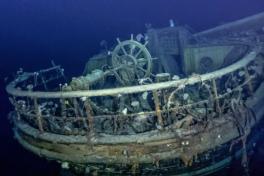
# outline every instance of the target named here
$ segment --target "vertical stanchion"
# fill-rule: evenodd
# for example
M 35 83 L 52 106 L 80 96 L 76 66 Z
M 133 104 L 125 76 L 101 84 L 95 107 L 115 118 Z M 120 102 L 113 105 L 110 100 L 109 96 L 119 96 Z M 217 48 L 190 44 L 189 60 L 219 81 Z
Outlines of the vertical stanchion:
M 78 102 L 76 98 L 71 99 L 73 100 L 74 110 L 75 115 L 76 119 L 77 120 L 79 125 L 80 125 L 80 120 L 79 109 Z
M 66 110 L 65 99 L 63 98 L 60 99 L 61 107 L 61 116 L 64 118 L 66 118 Z
M 14 105 L 16 114 L 17 114 L 17 120 L 20 120 L 21 119 L 21 115 L 19 111 L 20 111 L 17 104 L 15 95 L 12 100 L 12 98 L 9 98 L 9 99 L 12 105 L 13 104 Z
M 246 81 L 247 83 L 250 95 L 253 95 L 253 88 L 250 76 L 246 65 L 244 68 Z
M 161 128 L 162 130 L 164 125 L 163 121 L 160 108 L 160 103 L 157 90 L 153 90 L 153 96 L 155 105 L 155 109 L 158 120 L 158 124 Z
M 217 88 L 215 79 L 212 79 L 212 85 L 214 94 L 214 98 L 216 107 L 216 111 L 221 114 L 221 110 L 219 102 Z
M 92 109 L 90 105 L 88 98 L 85 102 L 85 106 L 87 118 L 89 130 L 88 132 L 90 133 L 90 136 L 93 135 L 94 131 L 93 126 L 93 114 Z
M 43 127 L 42 120 L 41 115 L 42 117 L 40 107 L 38 104 L 37 98 L 34 98 L 34 106 L 37 119 L 38 127 L 41 133 L 44 132 Z
M 67 114 L 66 109 L 65 99 L 63 98 L 60 99 L 61 109 L 61 115 L 62 119 L 63 129 L 65 127 L 66 117 Z

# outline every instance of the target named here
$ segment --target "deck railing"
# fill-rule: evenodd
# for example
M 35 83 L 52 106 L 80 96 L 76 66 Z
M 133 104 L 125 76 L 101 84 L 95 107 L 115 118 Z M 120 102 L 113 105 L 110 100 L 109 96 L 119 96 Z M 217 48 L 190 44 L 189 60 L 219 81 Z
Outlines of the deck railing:
M 213 72 L 201 75 L 193 75 L 187 78 L 165 82 L 136 86 L 115 88 L 111 89 L 76 91 L 65 92 L 61 90 L 61 83 L 57 91 L 38 91 L 39 86 L 46 90 L 50 82 L 63 77 L 63 71 L 59 66 L 55 66 L 49 69 L 40 71 L 35 73 L 21 73 L 14 81 L 7 85 L 6 89 L 17 114 L 17 120 L 22 120 L 34 127 L 38 128 L 40 132 L 48 132 L 62 134 L 91 134 L 98 133 L 121 134 L 130 134 L 128 128 L 132 128 L 133 133 L 138 133 L 153 130 L 162 130 L 173 124 L 178 128 L 183 128 L 184 124 L 189 118 L 191 122 L 201 123 L 210 119 L 220 117 L 232 107 L 234 101 L 243 100 L 252 95 L 256 89 L 259 81 L 263 78 L 263 73 L 258 70 L 263 70 L 263 58 L 259 56 L 260 48 L 254 48 L 239 61 L 229 66 Z M 122 96 L 130 96 L 131 101 L 122 103 Z M 109 103 L 97 103 L 98 98 L 101 101 L 109 101 Z M 149 106 L 142 108 L 142 101 Z M 140 123 L 147 123 L 142 130 Z M 120 107 L 113 108 L 111 107 L 114 103 Z M 46 76 L 46 79 L 41 78 L 39 74 Z M 137 102 L 132 106 L 132 102 Z

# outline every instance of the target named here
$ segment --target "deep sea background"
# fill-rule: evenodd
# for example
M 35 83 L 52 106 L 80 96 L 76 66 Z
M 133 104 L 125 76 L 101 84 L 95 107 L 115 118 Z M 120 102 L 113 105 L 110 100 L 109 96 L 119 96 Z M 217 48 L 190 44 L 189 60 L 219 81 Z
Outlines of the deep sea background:
M 60 171 L 59 166 L 53 162 L 38 157 L 25 150 L 14 140 L 11 126 L 7 118 L 7 114 L 11 109 L 4 87 L 4 78 L 11 75 L 21 67 L 26 71 L 33 71 L 50 66 L 50 60 L 53 59 L 55 63 L 60 64 L 65 68 L 67 76 L 80 75 L 88 58 L 97 53 L 102 49 L 99 43 L 103 40 L 107 40 L 109 47 L 116 43 L 115 38 L 119 37 L 123 40 L 129 38 L 131 33 L 137 34 L 145 32 L 145 24 L 150 22 L 154 28 L 169 26 L 169 19 L 174 19 L 178 24 L 183 25 L 187 24 L 197 32 L 230 21 L 238 19 L 264 11 L 264 0 L 0 0 L 0 114 L 0 175 L 58 175 Z M 251 165 L 251 175 L 264 175 L 264 149 L 260 148 L 252 160 Z M 230 168 L 220 174 L 224 175 L 241 175 L 242 172 L 239 164 L 235 164 Z

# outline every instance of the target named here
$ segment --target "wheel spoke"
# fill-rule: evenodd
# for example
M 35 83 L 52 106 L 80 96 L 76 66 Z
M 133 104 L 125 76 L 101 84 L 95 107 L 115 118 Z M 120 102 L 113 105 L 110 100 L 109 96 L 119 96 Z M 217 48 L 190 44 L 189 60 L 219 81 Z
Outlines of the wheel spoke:
M 139 66 L 137 66 L 137 68 L 145 73 L 147 73 L 147 70 L 146 70 Z
M 121 42 L 119 38 L 115 39 L 117 40 L 118 44 L 121 44 Z
M 133 53 L 135 49 L 135 45 L 130 45 L 130 55 L 133 55 Z
M 144 58 L 141 58 L 137 59 L 137 61 L 139 64 L 143 64 L 141 63 L 146 64 L 147 62 L 148 61 Z
M 119 38 L 116 39 L 118 43 L 119 44 L 121 49 L 126 56 L 127 54 L 127 53 L 124 47 L 124 45 L 121 45 L 121 42 Z
M 155 75 L 150 72 L 147 70 L 146 70 L 139 66 L 137 66 L 138 69 L 145 73 L 145 75 L 148 74 L 151 76 L 155 77 Z
M 113 56 L 113 61 L 117 64 L 123 63 L 121 62 L 121 58 L 117 53 L 114 58 Z
M 140 79 L 141 78 L 138 72 L 136 71 L 135 70 L 136 79 Z
M 114 56 L 119 59 L 121 56 L 118 55 L 118 53 Z
M 128 54 L 125 49 L 124 46 L 121 46 L 121 50 L 123 51 L 124 55 L 128 55 Z
M 142 51 L 141 47 L 134 57 L 137 58 L 143 50 Z

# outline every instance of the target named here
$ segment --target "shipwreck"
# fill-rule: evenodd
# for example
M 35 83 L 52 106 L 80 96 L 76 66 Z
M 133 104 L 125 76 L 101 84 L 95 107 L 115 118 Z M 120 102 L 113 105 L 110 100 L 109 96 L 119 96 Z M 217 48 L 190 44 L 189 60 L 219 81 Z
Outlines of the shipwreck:
M 67 81 L 62 67 L 54 64 L 49 68 L 30 73 L 19 69 L 15 78 L 6 87 L 10 101 L 14 109 L 9 115 L 14 127 L 15 137 L 23 147 L 40 156 L 57 161 L 65 168 L 72 170 L 76 173 L 95 174 L 135 174 L 152 175 L 164 173 L 178 175 L 206 175 L 225 167 L 231 162 L 233 157 L 240 157 L 243 165 L 247 166 L 247 152 L 253 146 L 252 142 L 258 138 L 258 125 L 262 119 L 264 112 L 264 13 L 256 15 L 226 24 L 198 33 L 192 33 L 187 26 L 173 26 L 157 29 L 149 27 L 144 35 L 138 36 L 131 35 L 128 40 L 117 39 L 117 45 L 89 59 L 82 74 Z

